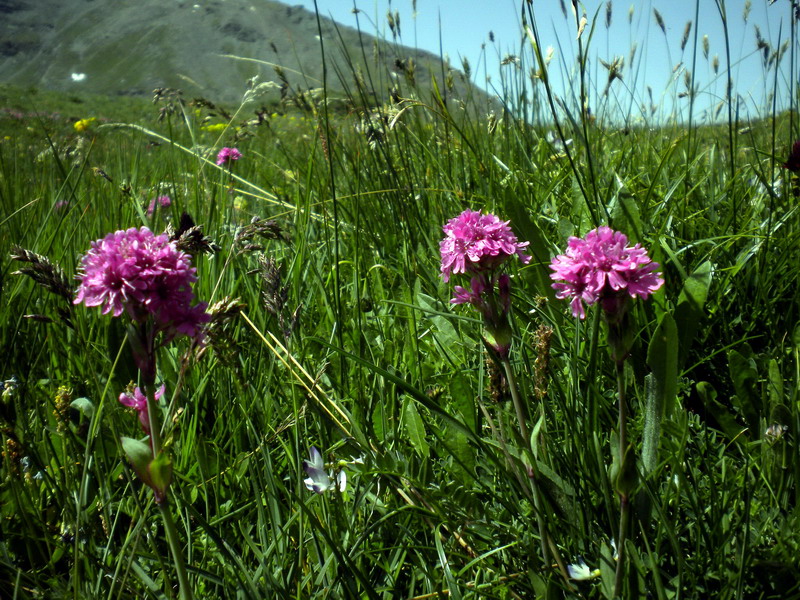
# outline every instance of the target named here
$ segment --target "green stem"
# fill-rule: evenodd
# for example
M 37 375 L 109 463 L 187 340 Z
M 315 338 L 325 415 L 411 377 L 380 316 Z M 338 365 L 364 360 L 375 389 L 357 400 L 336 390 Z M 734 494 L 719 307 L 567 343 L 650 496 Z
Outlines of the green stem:
M 147 402 L 148 419 L 150 431 L 150 442 L 153 458 L 157 457 L 161 450 L 160 424 L 157 415 L 157 403 L 155 399 L 155 387 L 153 383 L 145 382 L 144 385 Z
M 166 496 L 161 503 L 157 503 L 164 522 L 164 528 L 173 559 L 179 583 L 179 595 L 181 600 L 192 600 L 193 596 L 184 559 L 180 541 L 178 537 L 176 527 L 169 508 Z
M 177 532 L 169 507 L 167 495 L 168 490 L 164 490 L 162 498 L 156 492 L 156 503 L 161 513 L 163 519 L 165 532 L 172 556 L 179 583 L 179 594 L 181 600 L 192 600 L 192 593 L 180 542 Z M 150 441 L 154 460 L 162 452 L 160 429 L 161 425 L 157 416 L 157 404 L 155 398 L 155 387 L 153 383 L 149 382 L 144 384 L 148 407 L 148 417 L 150 429 Z
M 621 490 L 619 484 L 617 484 L 620 501 L 620 521 L 617 542 L 617 550 L 618 554 L 615 577 L 614 596 L 621 598 L 626 555 L 625 546 L 629 526 L 630 512 L 629 494 L 626 488 Z M 627 458 L 627 409 L 624 376 L 624 359 L 616 361 L 616 370 L 619 406 L 619 463 L 618 480 L 622 479 L 625 486 L 624 478 L 628 475 L 626 462 Z
M 501 359 L 506 376 L 519 425 L 520 433 L 524 444 L 529 446 L 531 442 L 524 412 L 513 369 L 508 358 Z

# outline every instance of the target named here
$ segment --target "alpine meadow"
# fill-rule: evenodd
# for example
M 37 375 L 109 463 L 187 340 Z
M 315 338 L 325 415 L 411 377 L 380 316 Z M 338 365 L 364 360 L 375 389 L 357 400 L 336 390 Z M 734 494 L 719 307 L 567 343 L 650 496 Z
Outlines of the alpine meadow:
M 615 27 L 630 27 L 635 14 L 651 24 L 650 53 L 665 47 L 667 31 L 658 3 L 560 2 L 570 35 L 549 47 L 538 1 L 519 0 L 518 52 L 507 54 L 487 40 L 482 61 L 497 61 L 499 74 L 484 91 L 485 67 L 415 53 L 401 45 L 400 17 L 389 11 L 386 38 L 373 38 L 297 8 L 316 53 L 313 75 L 264 56 L 225 56 L 224 95 L 157 84 L 148 96 L 55 90 L 11 81 L 0 84 L 0 596 L 16 600 L 51 599 L 582 599 L 667 600 L 800 599 L 800 212 L 800 2 L 757 0 L 781 26 L 766 33 L 748 21 L 752 1 L 696 0 L 679 48 L 672 46 L 664 93 L 636 84 L 649 50 L 632 45 L 629 56 L 595 58 Z M 734 21 L 745 27 L 762 70 L 760 106 L 738 95 L 728 33 Z M 710 53 L 705 23 L 695 20 L 702 4 L 712 5 L 725 34 Z M 8 15 L 19 8 L 17 0 L 0 4 Z M 0 44 L 8 57 L 25 46 Z M 239 77 L 254 64 L 261 76 Z

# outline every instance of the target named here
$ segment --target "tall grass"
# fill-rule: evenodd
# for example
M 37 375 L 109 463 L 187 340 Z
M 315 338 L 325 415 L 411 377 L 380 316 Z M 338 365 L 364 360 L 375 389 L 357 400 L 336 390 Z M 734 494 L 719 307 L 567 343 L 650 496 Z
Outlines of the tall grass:
M 613 598 L 618 507 L 613 460 L 617 438 L 616 377 L 598 312 L 576 321 L 550 287 L 548 264 L 572 236 L 606 223 L 649 248 L 667 282 L 651 301 L 635 303 L 636 343 L 623 371 L 637 471 L 622 598 L 800 598 L 797 435 L 800 374 L 797 178 L 781 167 L 796 137 L 796 33 L 792 21 L 788 49 L 764 64 L 767 96 L 789 95 L 792 112 L 764 106 L 761 118 L 742 123 L 730 91 L 721 101 L 721 122 L 698 105 L 698 66 L 688 70 L 689 118 L 659 114 L 657 97 L 640 112 L 633 60 L 624 66 L 622 81 L 587 61 L 606 14 L 590 15 L 576 45 L 576 63 L 547 63 L 534 4 L 526 4 L 518 62 L 504 66 L 499 105 L 476 96 L 465 107 L 451 96 L 455 70 L 436 75 L 432 91 L 417 85 L 412 64 L 398 72 L 329 69 L 325 77 L 343 79 L 344 109 L 321 94 L 288 88 L 281 108 L 256 114 L 258 102 L 246 103 L 226 131 L 207 131 L 209 104 L 191 105 L 175 95 L 161 98 L 165 117 L 99 122 L 80 134 L 63 118 L 1 116 L 0 182 L 2 274 L 0 374 L 3 378 L 0 595 L 11 598 L 159 598 L 176 596 L 176 576 L 155 503 L 123 457 L 120 437 L 140 435 L 137 419 L 115 399 L 137 375 L 120 322 L 70 302 L 15 271 L 30 264 L 9 258 L 13 244 L 48 258 L 71 278 L 91 241 L 122 228 L 147 226 L 159 232 L 187 211 L 219 249 L 196 257 L 198 299 L 227 303 L 228 314 L 202 349 L 180 340 L 159 353 L 159 379 L 167 384 L 163 439 L 173 458 L 172 508 L 194 593 L 198 598 Z M 514 273 L 512 362 L 532 439 L 521 439 L 508 383 L 483 348 L 477 314 L 448 304 L 453 291 L 438 277 L 441 225 L 466 208 L 489 210 L 510 221 L 534 259 Z M 320 448 L 331 472 L 346 471 L 347 488 L 314 495 L 303 483 L 310 446 Z M 597 578 L 567 581 L 542 541 L 542 521 L 565 564 L 585 560 Z M 238 146 L 244 157 L 230 169 L 212 162 L 221 145 Z M 703 31 L 696 24 L 680 53 L 701 62 Z M 573 74 L 573 97 L 561 97 L 553 84 L 557 69 Z M 170 195 L 171 207 L 146 215 L 152 196 Z M 87 98 L 85 118 L 110 110 Z M 682 75 L 665 94 L 684 94 Z M 381 106 L 368 101 L 395 87 Z M 722 56 L 719 78 L 731 76 Z

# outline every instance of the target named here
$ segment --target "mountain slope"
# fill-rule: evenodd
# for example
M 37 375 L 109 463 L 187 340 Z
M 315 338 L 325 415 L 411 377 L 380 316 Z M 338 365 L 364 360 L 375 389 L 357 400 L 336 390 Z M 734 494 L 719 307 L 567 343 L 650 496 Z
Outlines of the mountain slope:
M 272 65 L 280 65 L 291 86 L 300 89 L 321 87 L 323 70 L 317 16 L 300 6 L 292 6 L 268 0 L 0 0 L 0 81 L 55 90 L 113 94 L 147 95 L 156 87 L 181 87 L 188 96 L 203 95 L 215 101 L 234 102 L 242 97 L 246 80 L 258 74 L 261 81 L 278 80 Z M 448 70 L 435 55 L 382 41 L 321 17 L 321 27 L 328 67 L 328 86 L 333 90 L 352 89 L 355 70 L 382 97 L 399 81 L 408 80 L 408 65 L 413 64 L 414 79 L 421 89 L 430 89 L 430 72 L 435 73 L 440 90 L 445 91 L 444 79 L 451 79 L 450 95 L 463 98 L 470 94 L 486 103 L 486 94 L 471 85 L 461 73 Z

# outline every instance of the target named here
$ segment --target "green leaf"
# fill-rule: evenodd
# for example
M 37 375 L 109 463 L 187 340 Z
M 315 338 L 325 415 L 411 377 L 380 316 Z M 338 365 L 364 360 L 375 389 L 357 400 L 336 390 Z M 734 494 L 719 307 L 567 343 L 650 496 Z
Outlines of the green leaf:
M 416 296 L 416 302 L 423 311 L 425 318 L 431 321 L 435 328 L 434 334 L 442 346 L 449 351 L 453 351 L 459 340 L 458 334 L 450 319 L 440 315 L 437 306 L 438 302 L 434 298 L 419 292 Z
M 768 366 L 768 379 L 767 383 L 769 403 L 770 407 L 774 407 L 782 403 L 784 391 L 783 386 L 783 380 L 778 363 L 775 359 L 770 359 Z
M 520 241 L 528 241 L 529 245 L 524 251 L 532 256 L 531 263 L 520 273 L 541 293 L 554 298 L 555 293 L 551 287 L 551 283 L 549 266 L 551 258 L 551 250 L 539 225 L 529 217 L 528 210 L 524 203 L 512 202 L 505 205 L 506 217 L 511 220 L 515 234 Z
M 89 399 L 84 397 L 74 399 L 70 404 L 71 407 L 77 410 L 85 417 L 90 420 L 93 416 L 96 409 L 93 404 Z
M 475 478 L 474 471 L 476 464 L 475 454 L 465 434 L 453 428 L 448 428 L 444 431 L 446 438 L 446 444 L 454 460 L 452 467 L 454 475 L 459 475 L 462 480 L 466 482 Z
M 756 388 L 758 378 L 754 361 L 745 357 L 735 349 L 728 352 L 729 370 L 735 392 L 734 403 L 744 417 L 751 431 L 753 439 L 759 439 L 760 419 L 762 412 L 762 402 Z
M 372 432 L 377 439 L 382 442 L 386 441 L 386 436 L 385 425 L 386 419 L 384 403 L 380 402 L 376 402 L 371 416 Z
M 581 508 L 575 504 L 575 489 L 566 480 L 562 478 L 551 468 L 547 466 L 544 462 L 536 460 L 535 464 L 540 490 L 553 508 L 564 518 L 571 518 L 568 516 L 576 514 Z M 528 452 L 525 456 L 529 456 Z
M 666 313 L 662 318 L 653 336 L 648 348 L 647 362 L 652 370 L 654 378 L 654 391 L 658 398 L 659 408 L 658 415 L 659 419 L 665 417 L 669 418 L 673 413 L 677 391 L 679 340 L 678 330 L 675 321 L 670 314 Z
M 731 412 L 716 399 L 717 393 L 715 389 L 709 382 L 701 381 L 696 384 L 696 389 L 700 398 L 703 403 L 705 408 L 717 422 L 723 432 L 727 435 L 730 440 L 735 440 L 740 438 L 743 429 Z
M 172 463 L 166 452 L 162 451 L 149 465 L 149 470 L 153 488 L 162 494 L 164 494 L 170 485 L 173 473 Z
M 465 425 L 475 432 L 476 426 L 476 420 L 475 395 L 468 379 L 462 374 L 456 374 L 451 381 L 449 387 L 452 400 L 456 410 L 461 416 Z
M 153 484 L 148 467 L 152 460 L 152 452 L 149 444 L 132 438 L 122 437 L 121 442 L 126 457 L 141 481 L 152 488 Z
M 408 396 L 405 396 L 403 402 L 403 421 L 410 443 L 421 457 L 425 458 L 429 457 L 430 449 L 425 437 L 425 429 L 423 421 L 418 411 L 414 400 Z
M 684 282 L 675 312 L 675 320 L 680 338 L 679 364 L 683 365 L 687 356 L 689 348 L 697 333 L 699 324 L 705 313 L 704 309 L 713 276 L 713 265 L 707 260 L 699 266 Z
M 661 427 L 662 415 L 662 407 L 661 398 L 657 390 L 657 385 L 655 376 L 651 373 L 645 377 L 645 418 L 643 433 L 642 460 L 645 475 L 652 473 L 656 466 L 658 461 L 658 451 Z
M 611 218 L 614 229 L 631 233 L 630 238 L 637 240 L 641 237 L 642 229 L 638 204 L 619 177 L 615 175 L 619 189 L 616 196 L 611 203 Z

